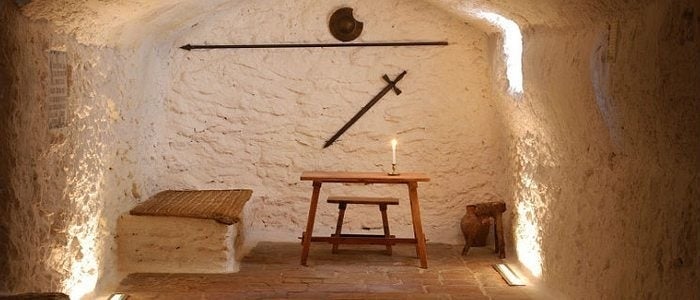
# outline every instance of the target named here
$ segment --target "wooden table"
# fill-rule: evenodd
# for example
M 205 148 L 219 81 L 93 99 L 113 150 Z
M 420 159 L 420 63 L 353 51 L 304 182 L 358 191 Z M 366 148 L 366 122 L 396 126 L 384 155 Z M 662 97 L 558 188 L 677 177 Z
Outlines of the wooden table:
M 336 172 L 306 171 L 301 174 L 301 181 L 313 181 L 313 190 L 309 210 L 306 229 L 302 236 L 302 247 L 301 264 L 307 266 L 307 259 L 311 242 L 333 242 L 359 244 L 379 244 L 412 243 L 416 244 L 416 251 L 419 258 L 421 268 L 427 268 L 427 259 L 426 242 L 422 227 L 417 189 L 417 182 L 428 182 L 430 179 L 427 175 L 420 173 L 404 173 L 395 176 L 391 176 L 385 173 L 375 172 Z M 381 237 L 369 238 L 356 235 L 337 237 L 313 237 L 313 231 L 320 189 L 323 182 L 328 183 L 353 183 L 376 184 L 406 184 L 408 188 L 414 234 L 414 238 L 389 238 Z

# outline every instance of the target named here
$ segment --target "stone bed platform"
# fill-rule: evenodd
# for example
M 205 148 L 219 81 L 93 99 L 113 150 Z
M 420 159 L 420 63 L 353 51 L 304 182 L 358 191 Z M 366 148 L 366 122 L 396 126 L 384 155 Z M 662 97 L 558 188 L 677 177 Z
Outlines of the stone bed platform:
M 119 218 L 117 227 L 118 263 L 120 271 L 128 273 L 228 273 L 238 271 L 238 264 L 243 236 L 240 222 L 244 206 L 253 192 L 249 190 L 222 190 L 220 191 L 166 191 L 159 193 L 132 209 L 130 213 Z

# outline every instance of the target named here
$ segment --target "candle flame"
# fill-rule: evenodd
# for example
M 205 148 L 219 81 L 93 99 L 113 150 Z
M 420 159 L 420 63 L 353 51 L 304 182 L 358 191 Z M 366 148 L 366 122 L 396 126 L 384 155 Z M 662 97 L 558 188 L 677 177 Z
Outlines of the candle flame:
M 391 143 L 392 147 L 396 147 L 397 145 L 397 139 L 392 139 Z

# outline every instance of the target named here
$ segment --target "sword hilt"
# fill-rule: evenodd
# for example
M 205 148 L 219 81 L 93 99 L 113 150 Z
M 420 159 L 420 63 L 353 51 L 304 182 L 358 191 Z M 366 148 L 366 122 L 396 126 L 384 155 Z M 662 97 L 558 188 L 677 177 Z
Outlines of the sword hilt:
M 406 75 L 407 71 L 404 70 L 400 75 L 398 75 L 396 79 L 392 81 L 385 73 L 382 78 L 391 86 L 392 90 L 397 94 L 395 95 L 399 95 L 403 92 L 397 87 L 396 88 L 396 83 L 399 81 Z

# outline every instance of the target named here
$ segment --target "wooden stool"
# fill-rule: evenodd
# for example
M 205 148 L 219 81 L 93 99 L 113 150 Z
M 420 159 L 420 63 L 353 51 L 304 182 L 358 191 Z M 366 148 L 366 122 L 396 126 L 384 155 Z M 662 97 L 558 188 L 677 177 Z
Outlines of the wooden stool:
M 503 230 L 502 217 L 502 213 L 506 211 L 506 206 L 504 202 L 500 201 L 488 202 L 471 205 L 467 205 L 467 213 L 463 219 L 461 226 L 465 241 L 465 245 L 461 255 L 466 255 L 470 247 L 478 243 L 476 239 L 483 227 L 485 230 L 484 234 L 488 234 L 490 223 L 490 219 L 493 219 L 495 247 L 495 251 L 499 253 L 499 258 L 505 258 L 505 238 Z M 485 235 L 482 237 L 485 239 Z
M 383 224 L 384 238 L 391 238 L 388 222 L 387 211 L 387 205 L 398 205 L 400 201 L 396 198 L 366 197 L 340 196 L 330 196 L 327 200 L 328 203 L 338 203 L 339 212 L 335 234 L 331 236 L 339 238 L 341 237 L 341 233 L 344 215 L 347 204 L 379 205 Z M 387 240 L 386 246 L 387 254 L 392 255 L 391 243 Z M 333 244 L 332 253 L 337 253 L 339 242 L 334 240 Z

